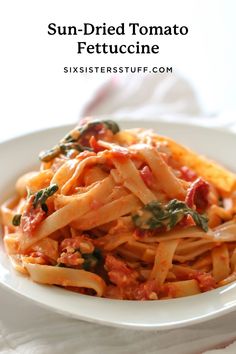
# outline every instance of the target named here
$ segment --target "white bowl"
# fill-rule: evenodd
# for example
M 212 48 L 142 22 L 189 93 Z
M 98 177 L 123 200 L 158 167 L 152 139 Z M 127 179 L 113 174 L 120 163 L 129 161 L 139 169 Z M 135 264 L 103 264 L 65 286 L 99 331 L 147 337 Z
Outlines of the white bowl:
M 40 285 L 33 282 L 27 277 L 15 272 L 12 268 L 2 246 L 0 252 L 0 283 L 17 294 L 52 310 L 74 318 L 114 326 L 145 329 L 166 329 L 175 328 L 201 322 L 228 313 L 236 307 L 236 283 L 201 294 L 183 298 L 158 301 L 126 301 L 106 299 L 77 294 L 57 287 Z M 234 154 L 236 150 L 236 136 L 230 132 L 184 124 L 177 124 L 143 120 L 138 122 L 122 122 L 121 127 L 125 128 L 142 126 L 146 128 L 152 128 L 157 132 L 172 137 L 180 142 L 234 170 L 236 166 Z M 1 177 L 0 181 L 1 201 L 13 193 L 16 178 L 36 165 L 39 151 L 53 146 L 72 126 L 64 126 L 41 131 L 16 138 L 0 144 Z

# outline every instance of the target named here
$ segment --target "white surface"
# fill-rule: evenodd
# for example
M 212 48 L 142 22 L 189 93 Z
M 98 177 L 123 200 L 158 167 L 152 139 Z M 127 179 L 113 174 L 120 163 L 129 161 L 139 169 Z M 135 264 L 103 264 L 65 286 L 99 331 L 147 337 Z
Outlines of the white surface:
M 199 295 L 174 300 L 138 302 L 134 301 L 120 301 L 86 296 L 66 291 L 57 287 L 43 286 L 32 282 L 29 278 L 15 272 L 12 268 L 1 246 L 0 255 L 0 282 L 17 293 L 35 301 L 40 304 L 68 316 L 109 325 L 138 329 L 155 329 L 164 330 L 201 322 L 229 312 L 236 307 L 236 283 Z M 236 150 L 236 140 L 234 134 L 217 130 L 189 125 L 149 121 L 121 122 L 121 128 L 130 128 L 140 126 L 153 129 L 161 134 L 169 136 L 176 140 L 185 144 L 196 151 L 216 160 L 234 170 L 234 158 L 231 152 Z M 37 161 L 38 151 L 52 146 L 73 127 L 68 126 L 35 133 L 11 140 L 0 145 L 0 159 L 7 168 L 1 172 L 0 190 L 10 190 L 13 186 L 12 181 L 21 175 L 21 171 L 30 171 Z M 219 151 L 214 148 L 220 141 L 224 149 Z M 7 162 L 15 160 L 14 165 Z M 201 140 L 201 146 L 198 145 Z

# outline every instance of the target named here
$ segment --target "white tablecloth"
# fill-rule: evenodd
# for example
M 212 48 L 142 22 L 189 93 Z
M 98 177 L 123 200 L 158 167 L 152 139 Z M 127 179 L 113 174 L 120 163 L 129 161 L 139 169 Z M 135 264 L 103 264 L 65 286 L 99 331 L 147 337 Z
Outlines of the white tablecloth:
M 70 319 L 41 308 L 37 305 L 13 294 L 1 287 L 0 292 L 0 353 L 11 354 L 17 353 L 22 354 L 72 354 L 76 353 L 89 354 L 147 353 L 172 354 L 199 354 L 211 349 L 227 346 L 226 349 L 206 352 L 213 354 L 236 353 L 236 344 L 228 345 L 236 339 L 236 312 L 208 322 L 179 329 L 160 332 L 155 331 L 151 332 L 112 328 Z M 170 75 L 160 79 L 156 76 L 120 77 L 114 79 L 109 82 L 98 92 L 96 97 L 90 100 L 84 110 L 84 114 L 111 114 L 118 117 L 123 117 L 132 119 L 137 118 L 141 119 L 145 117 L 152 118 L 160 117 L 165 120 L 188 120 L 195 121 L 199 124 L 211 126 L 222 126 L 236 131 L 236 120 L 233 114 L 229 113 L 218 117 L 203 117 L 201 110 L 191 89 L 185 81 Z

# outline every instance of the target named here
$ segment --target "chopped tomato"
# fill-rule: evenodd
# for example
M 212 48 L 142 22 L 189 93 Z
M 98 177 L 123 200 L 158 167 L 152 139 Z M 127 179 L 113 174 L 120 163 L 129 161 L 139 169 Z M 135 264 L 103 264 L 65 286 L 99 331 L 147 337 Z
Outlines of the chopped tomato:
M 90 238 L 89 238 L 85 235 L 80 235 L 82 236 L 78 236 L 71 238 L 67 238 L 62 241 L 60 245 L 60 250 L 62 251 L 68 248 L 72 249 L 74 250 L 79 249 L 83 252 L 81 253 L 92 253 L 94 250 L 94 246 Z
M 67 238 L 62 241 L 60 245 L 60 251 L 62 252 L 57 260 L 58 263 L 66 264 L 65 265 L 70 267 L 79 266 L 83 264 L 84 260 L 81 254 L 89 254 L 93 252 L 94 250 L 94 246 L 91 241 L 87 236 L 83 235 L 79 236 L 78 236 L 71 238 Z
M 106 257 L 105 264 L 105 269 L 107 270 L 110 281 L 115 284 L 119 287 L 125 287 L 129 285 L 133 285 L 138 283 L 137 282 L 138 273 L 134 270 L 128 267 L 125 262 L 111 255 L 107 255 Z
M 205 181 L 201 178 L 199 178 L 193 182 L 187 192 L 186 198 L 185 201 L 187 205 L 191 208 L 192 208 L 196 207 L 197 211 L 201 212 L 205 210 L 208 206 L 209 203 L 208 196 L 210 188 L 209 183 Z
M 145 184 L 150 188 L 152 187 L 153 183 L 153 176 L 152 172 L 148 166 L 146 165 L 145 165 L 140 172 L 140 174 Z
M 29 236 L 33 236 L 32 235 L 35 230 L 39 225 L 46 217 L 46 212 L 42 210 L 42 208 L 38 206 L 39 207 L 34 208 L 33 203 L 35 197 L 33 194 L 28 200 L 25 207 L 23 214 L 22 213 L 21 224 L 22 232 L 28 234 Z
M 211 274 L 198 271 L 196 272 L 195 272 L 191 275 L 191 279 L 196 279 L 198 282 L 200 288 L 203 292 L 215 289 L 216 288 L 216 284 L 214 279 L 212 275 Z
M 102 123 L 101 123 L 94 125 L 90 126 L 80 139 L 80 143 L 84 146 L 89 146 L 90 139 L 93 135 L 95 138 L 96 139 L 101 139 L 107 141 L 111 141 L 113 136 L 113 134 L 111 130 L 106 128 L 104 124 Z
M 95 152 L 97 153 L 101 151 L 105 150 L 105 148 L 101 146 L 100 146 L 98 142 L 94 136 L 90 136 L 92 137 L 90 138 L 89 143 L 91 147 L 94 151 Z
M 181 227 L 195 226 L 196 224 L 191 215 L 187 214 L 189 215 L 184 216 L 184 218 L 180 221 L 178 226 Z
M 60 246 L 60 250 L 63 250 L 67 248 L 68 247 L 72 247 L 74 249 L 78 249 L 81 242 L 81 241 L 80 237 L 75 237 L 71 238 L 66 238 L 61 242 Z
M 197 178 L 197 174 L 192 170 L 186 166 L 182 166 L 181 168 L 180 166 L 181 178 L 184 179 L 186 181 L 192 182 Z
M 79 251 L 74 252 L 73 248 L 71 249 L 68 247 L 66 251 L 61 254 L 57 261 L 59 263 L 65 264 L 67 266 L 71 267 L 81 265 L 83 262 L 84 264 L 84 260 L 81 256 L 80 252 L 77 252 Z M 73 250 L 72 252 L 69 251 Z

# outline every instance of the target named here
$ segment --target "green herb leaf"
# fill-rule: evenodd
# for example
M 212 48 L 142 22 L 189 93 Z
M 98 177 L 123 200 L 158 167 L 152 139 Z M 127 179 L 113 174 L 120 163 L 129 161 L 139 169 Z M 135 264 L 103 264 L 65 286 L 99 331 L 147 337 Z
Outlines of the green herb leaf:
M 39 206 L 46 212 L 48 211 L 48 208 L 46 204 L 47 199 L 55 193 L 57 192 L 58 188 L 57 184 L 53 184 L 48 187 L 43 189 L 42 189 L 36 193 L 33 202 L 33 207 L 35 208 Z
M 83 254 L 83 257 L 85 260 L 83 264 L 83 269 L 88 271 L 92 268 L 93 268 L 97 265 L 98 261 L 98 259 L 92 254 Z
M 42 151 L 39 155 L 39 159 L 44 162 L 49 162 L 60 154 L 60 147 L 58 146 L 56 146 L 48 150 L 44 151 Z
M 144 206 L 137 214 L 133 215 L 132 220 L 136 227 L 143 229 L 151 229 L 151 230 L 159 228 L 164 227 L 169 230 L 176 226 L 186 215 L 191 215 L 193 219 L 197 226 L 198 226 L 206 232 L 208 231 L 208 220 L 206 216 L 200 214 L 196 211 L 190 208 L 183 202 L 176 199 L 172 199 L 167 205 L 163 206 L 160 202 L 156 201 L 151 202 Z
M 46 203 L 42 203 L 41 207 L 43 211 L 47 213 L 48 211 L 48 207 Z
M 96 248 L 95 248 L 93 252 L 94 253 L 86 254 L 82 254 L 82 256 L 84 259 L 85 260 L 83 264 L 83 269 L 88 271 L 96 267 L 98 263 L 102 260 L 102 255 L 100 249 Z
M 201 215 L 198 213 L 194 211 L 191 213 L 189 213 L 192 217 L 197 226 L 198 226 L 204 230 L 206 233 L 208 230 L 208 219 L 205 215 Z
M 91 129 L 98 125 L 102 125 L 106 128 L 112 131 L 114 135 L 120 131 L 120 129 L 118 125 L 115 121 L 111 120 L 94 120 L 90 122 L 89 122 L 84 125 L 80 127 L 79 126 L 80 137 L 85 134 Z
M 113 133 L 114 134 L 118 133 L 120 130 L 119 126 L 115 121 L 111 120 L 105 120 L 107 121 L 103 121 L 103 123 L 107 128 L 108 129 L 112 131 Z
M 19 226 L 21 221 L 21 214 L 15 214 L 12 220 L 13 227 L 14 226 Z
M 63 138 L 62 142 L 68 143 L 72 142 L 76 142 L 76 139 L 73 138 L 70 133 L 68 134 Z
M 75 149 L 81 152 L 87 150 L 92 151 L 92 149 L 86 146 L 80 145 L 80 139 L 92 129 L 98 125 L 101 125 L 110 130 L 115 134 L 119 132 L 120 128 L 116 122 L 112 120 L 95 120 L 78 127 L 65 136 L 60 142 L 60 143 L 55 146 L 49 150 L 43 151 L 39 154 L 39 159 L 44 162 L 49 162 L 53 159 L 61 154 L 66 155 L 70 149 Z

